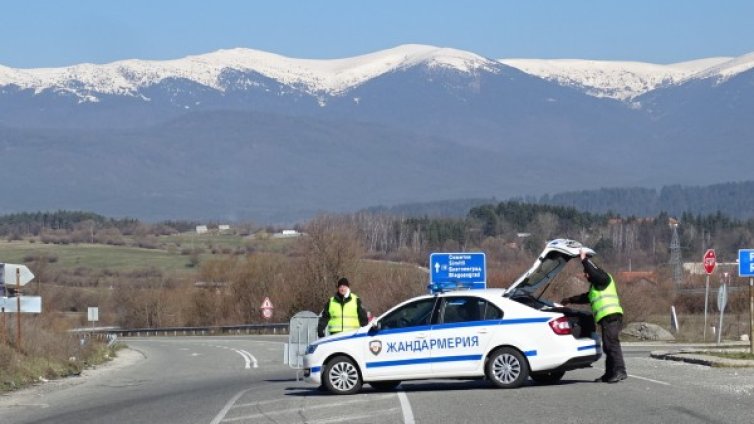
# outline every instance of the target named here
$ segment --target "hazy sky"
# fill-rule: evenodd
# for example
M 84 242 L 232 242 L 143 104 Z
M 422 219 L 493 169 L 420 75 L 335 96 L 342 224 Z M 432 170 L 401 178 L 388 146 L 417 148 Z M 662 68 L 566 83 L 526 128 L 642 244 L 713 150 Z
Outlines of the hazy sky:
M 754 0 L 593 0 L 491 0 L 487 1 L 401 0 L 307 0 L 236 0 L 117 0 L 3 0 L 0 4 L 0 65 L 19 68 L 64 66 L 79 63 L 105 63 L 123 59 L 171 59 L 227 48 L 244 47 L 267 51 L 291 57 L 316 59 L 349 57 L 409 43 L 426 44 L 468 50 L 489 58 L 568 58 L 640 61 L 658 63 L 670 63 L 715 56 L 737 56 L 754 51 Z

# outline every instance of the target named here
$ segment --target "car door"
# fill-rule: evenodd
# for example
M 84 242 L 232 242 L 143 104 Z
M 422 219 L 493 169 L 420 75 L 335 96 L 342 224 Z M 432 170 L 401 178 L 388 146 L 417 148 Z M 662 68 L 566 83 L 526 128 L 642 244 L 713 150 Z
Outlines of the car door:
M 502 311 L 494 305 L 483 298 L 475 296 L 449 296 L 443 298 L 439 308 L 437 324 L 432 326 L 432 339 L 430 343 L 432 350 L 432 371 L 436 374 L 454 375 L 454 373 L 466 373 L 483 369 L 483 356 L 502 317 Z
M 379 319 L 378 326 L 370 331 L 366 338 L 364 357 L 365 361 L 364 379 L 368 381 L 373 378 L 381 378 L 400 379 L 404 377 L 415 377 L 428 376 L 431 371 L 431 353 L 427 342 L 435 311 L 436 297 L 415 300 L 403 305 Z

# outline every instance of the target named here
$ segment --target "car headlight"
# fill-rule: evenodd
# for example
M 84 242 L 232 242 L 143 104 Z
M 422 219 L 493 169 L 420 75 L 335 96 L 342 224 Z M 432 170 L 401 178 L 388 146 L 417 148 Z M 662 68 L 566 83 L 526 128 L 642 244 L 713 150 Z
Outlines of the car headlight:
M 317 348 L 319 346 L 315 344 L 312 344 L 308 346 L 306 350 L 306 354 L 313 354 Z

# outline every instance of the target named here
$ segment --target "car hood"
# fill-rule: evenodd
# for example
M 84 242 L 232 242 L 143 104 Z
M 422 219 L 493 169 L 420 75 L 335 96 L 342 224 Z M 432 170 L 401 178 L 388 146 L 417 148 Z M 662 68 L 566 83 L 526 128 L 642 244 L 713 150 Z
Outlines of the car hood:
M 560 272 L 571 259 L 579 257 L 581 249 L 585 250 L 589 257 L 594 256 L 595 252 L 590 248 L 583 246 L 580 242 L 567 239 L 556 239 L 548 242 L 530 269 L 518 278 L 506 291 L 505 296 L 510 297 L 517 294 L 526 294 L 531 295 L 538 290 L 544 289 L 555 276 Z

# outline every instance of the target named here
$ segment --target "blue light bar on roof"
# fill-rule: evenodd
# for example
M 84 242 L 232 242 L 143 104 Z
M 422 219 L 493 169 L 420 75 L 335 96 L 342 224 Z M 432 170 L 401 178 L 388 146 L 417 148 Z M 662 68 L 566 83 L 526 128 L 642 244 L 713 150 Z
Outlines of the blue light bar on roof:
M 470 282 L 442 281 L 442 282 L 429 283 L 428 288 L 429 292 L 432 294 L 442 293 L 452 291 L 464 290 L 485 289 L 487 285 L 482 282 L 478 283 Z

